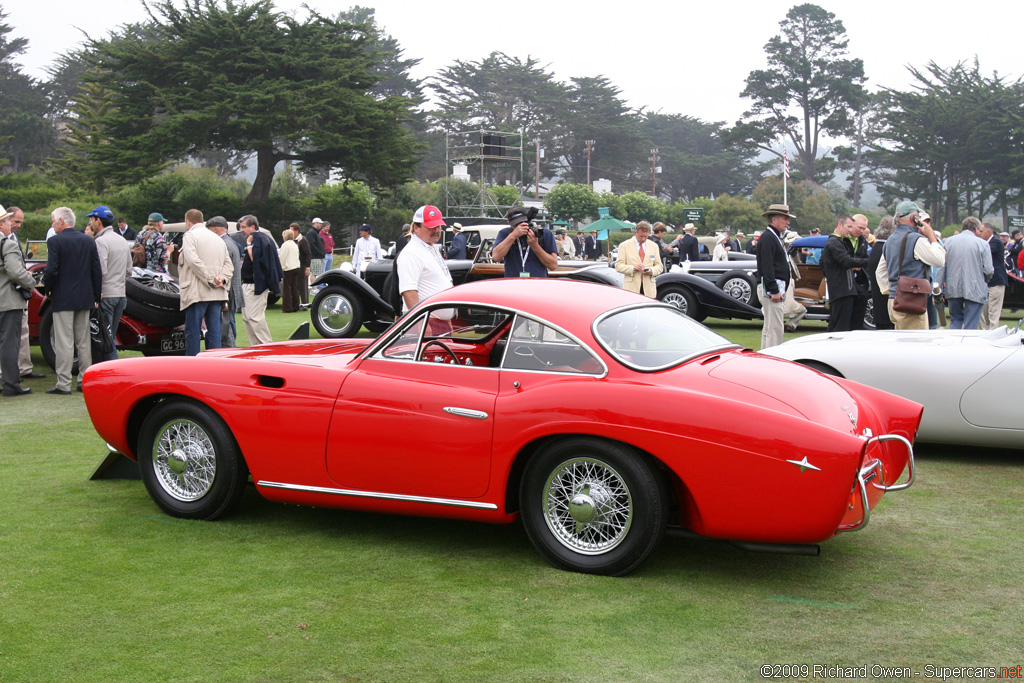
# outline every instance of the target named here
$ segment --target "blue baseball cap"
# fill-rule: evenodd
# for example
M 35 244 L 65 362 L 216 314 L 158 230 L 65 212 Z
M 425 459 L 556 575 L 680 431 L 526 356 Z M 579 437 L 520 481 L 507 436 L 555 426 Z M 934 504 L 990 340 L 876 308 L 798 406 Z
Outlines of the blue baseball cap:
M 111 210 L 107 207 L 102 205 L 95 208 L 91 212 L 87 214 L 87 217 L 96 217 L 113 221 L 114 216 Z
M 156 212 L 149 214 L 148 220 L 152 222 L 165 222 L 166 220 L 161 213 Z

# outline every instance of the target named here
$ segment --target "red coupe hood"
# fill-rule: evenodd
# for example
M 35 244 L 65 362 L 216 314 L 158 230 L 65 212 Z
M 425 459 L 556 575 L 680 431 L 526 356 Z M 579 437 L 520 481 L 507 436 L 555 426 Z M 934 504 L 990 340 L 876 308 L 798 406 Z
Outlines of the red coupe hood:
M 372 340 L 368 339 L 318 340 L 289 341 L 242 348 L 218 349 L 203 353 L 202 356 L 211 356 L 252 359 L 259 358 L 276 359 L 293 361 L 305 358 L 314 359 L 326 356 L 344 355 L 353 356 L 366 348 Z
M 721 381 L 729 382 L 770 397 L 788 406 L 796 413 L 815 423 L 853 434 L 859 433 L 856 424 L 859 412 L 856 400 L 841 386 L 830 378 L 798 364 L 758 354 L 739 353 L 726 356 L 710 370 L 709 376 Z

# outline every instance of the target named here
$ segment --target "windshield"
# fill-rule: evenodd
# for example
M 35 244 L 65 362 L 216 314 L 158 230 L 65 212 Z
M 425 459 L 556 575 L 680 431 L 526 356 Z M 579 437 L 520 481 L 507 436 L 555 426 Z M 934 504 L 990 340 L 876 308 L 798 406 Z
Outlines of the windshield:
M 647 371 L 661 370 L 678 364 L 688 359 L 714 350 L 738 346 L 695 321 L 673 307 L 655 304 L 643 304 L 610 312 L 598 319 L 594 326 L 595 336 L 604 348 L 621 363 L 636 370 Z

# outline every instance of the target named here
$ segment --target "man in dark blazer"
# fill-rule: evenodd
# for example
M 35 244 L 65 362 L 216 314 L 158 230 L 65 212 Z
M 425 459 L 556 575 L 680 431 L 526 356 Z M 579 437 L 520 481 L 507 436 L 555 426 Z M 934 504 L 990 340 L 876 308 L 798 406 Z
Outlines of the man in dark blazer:
M 587 260 L 596 260 L 603 256 L 603 248 L 598 238 L 598 234 L 596 230 L 591 230 L 589 235 L 586 239 L 585 255 Z
M 94 239 L 74 229 L 75 215 L 68 207 L 60 207 L 51 213 L 56 234 L 48 240 L 48 258 L 43 279 L 45 294 L 50 298 L 53 317 L 54 350 L 56 359 L 57 384 L 45 392 L 49 394 L 67 395 L 71 393 L 72 369 L 76 347 L 78 352 L 80 379 L 92 361 L 90 326 L 90 313 L 99 306 L 102 290 L 102 272 L 97 248 Z M 77 389 L 82 390 L 80 382 Z
M 572 238 L 576 243 L 576 253 L 581 260 L 585 260 L 586 256 L 586 239 L 583 232 L 579 231 L 576 236 Z
M 991 251 L 994 269 L 993 275 L 988 282 L 988 300 L 982 311 L 979 328 L 985 330 L 992 330 L 999 326 L 1005 291 L 1008 280 L 1004 256 L 1005 246 L 995 230 L 994 226 L 989 223 L 983 223 L 977 234 L 981 238 L 987 241 Z
M 696 226 L 692 223 L 688 223 L 683 227 L 684 233 L 678 240 L 678 257 L 680 264 L 687 261 L 694 262 L 701 261 L 700 256 L 699 243 L 695 235 Z
M 136 237 L 136 231 L 128 226 L 125 218 L 120 216 L 117 220 L 116 232 L 122 236 L 126 240 L 130 242 L 134 242 Z
M 785 291 L 791 284 L 791 272 L 790 265 L 781 236 L 789 228 L 790 220 L 797 217 L 790 213 L 788 205 L 780 204 L 773 204 L 761 215 L 769 219 L 769 224 L 758 240 L 756 250 L 758 294 L 764 317 L 761 342 L 761 349 L 772 347 L 782 343 L 784 330 Z

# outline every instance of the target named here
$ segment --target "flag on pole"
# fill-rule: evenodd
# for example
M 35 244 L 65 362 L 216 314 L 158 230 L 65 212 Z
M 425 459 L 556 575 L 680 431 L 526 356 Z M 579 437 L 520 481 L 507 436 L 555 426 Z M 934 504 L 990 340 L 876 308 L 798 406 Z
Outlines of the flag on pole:
M 788 205 L 788 180 L 790 176 L 788 154 L 788 150 L 784 144 L 784 151 L 783 155 L 784 167 L 783 194 L 783 203 Z

